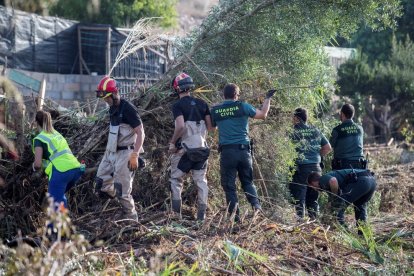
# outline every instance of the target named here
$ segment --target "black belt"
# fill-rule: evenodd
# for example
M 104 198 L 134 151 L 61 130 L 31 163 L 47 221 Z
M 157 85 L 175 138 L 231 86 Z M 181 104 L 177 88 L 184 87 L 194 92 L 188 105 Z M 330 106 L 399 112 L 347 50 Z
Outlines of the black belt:
M 121 146 L 117 147 L 117 151 L 123 150 L 134 149 L 134 145 L 129 145 L 131 146 Z
M 374 175 L 371 171 L 363 171 L 365 172 L 360 172 L 356 173 L 357 178 L 358 177 L 362 177 L 366 176 L 371 177 Z
M 305 164 L 297 164 L 298 167 L 312 167 L 319 166 L 319 163 L 309 163 Z
M 251 146 L 248 144 L 228 144 L 224 145 L 220 145 L 219 148 L 221 152 L 224 149 L 235 149 L 246 150 L 250 150 Z
M 355 159 L 357 160 L 345 159 L 340 159 L 334 158 L 334 161 L 338 162 L 342 162 L 355 163 L 359 163 L 365 160 L 363 159 L 365 158 Z

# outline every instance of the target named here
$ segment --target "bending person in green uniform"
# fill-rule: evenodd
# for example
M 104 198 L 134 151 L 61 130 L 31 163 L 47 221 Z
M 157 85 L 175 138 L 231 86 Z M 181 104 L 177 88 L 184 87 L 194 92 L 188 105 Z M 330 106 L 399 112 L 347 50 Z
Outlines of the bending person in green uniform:
M 372 197 L 376 188 L 376 181 L 373 175 L 373 173 L 368 170 L 358 169 L 346 169 L 342 170 L 331 171 L 322 176 L 319 172 L 314 172 L 310 174 L 307 181 L 310 187 L 319 190 L 327 191 L 336 196 L 332 203 L 332 207 L 336 209 L 338 222 L 343 225 L 345 225 L 345 219 L 344 217 L 346 208 L 351 204 L 353 204 L 355 213 L 355 217 L 357 224 L 362 221 L 365 222 L 367 218 L 367 210 L 368 202 Z

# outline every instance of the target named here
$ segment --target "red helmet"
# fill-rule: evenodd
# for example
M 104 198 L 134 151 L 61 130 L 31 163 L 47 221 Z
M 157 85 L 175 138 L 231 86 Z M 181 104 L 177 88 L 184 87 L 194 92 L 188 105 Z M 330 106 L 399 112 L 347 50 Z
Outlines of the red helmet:
M 175 77 L 172 82 L 173 89 L 178 93 L 185 92 L 192 88 L 194 88 L 194 84 L 192 78 L 188 75 L 185 73 L 181 73 Z
M 114 79 L 109 77 L 110 76 L 105 76 L 99 83 L 97 87 L 96 93 L 98 98 L 105 98 L 113 94 L 118 93 L 118 90 L 117 83 Z

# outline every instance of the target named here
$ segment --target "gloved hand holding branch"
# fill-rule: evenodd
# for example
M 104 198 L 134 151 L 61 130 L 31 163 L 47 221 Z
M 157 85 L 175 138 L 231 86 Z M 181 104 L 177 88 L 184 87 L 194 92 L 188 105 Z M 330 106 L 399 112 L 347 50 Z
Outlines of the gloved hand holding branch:
M 267 91 L 269 92 L 266 93 L 266 97 L 264 98 L 269 99 L 275 94 L 277 90 L 275 89 L 271 89 Z

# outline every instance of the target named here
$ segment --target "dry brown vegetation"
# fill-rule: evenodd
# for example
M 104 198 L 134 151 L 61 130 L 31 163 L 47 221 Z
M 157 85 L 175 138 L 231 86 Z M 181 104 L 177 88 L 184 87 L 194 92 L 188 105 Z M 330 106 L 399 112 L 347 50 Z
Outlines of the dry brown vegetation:
M 217 179 L 217 152 L 213 152 L 210 164 L 209 176 L 211 192 L 207 221 L 201 226 L 194 220 L 196 191 L 189 181 L 184 195 L 185 203 L 183 219 L 179 220 L 169 212 L 168 159 L 164 145 L 172 130 L 167 109 L 160 109 L 142 97 L 140 105 L 147 101 L 146 109 L 151 111 L 141 113 L 145 124 L 153 130 L 147 137 L 146 156 L 149 166 L 137 173 L 133 193 L 139 205 L 139 222 L 112 220 L 120 208 L 116 200 L 101 200 L 93 192 L 93 174 L 85 175 L 79 185 L 69 193 L 71 219 L 75 229 L 73 233 L 82 234 L 88 242 L 87 249 L 69 257 L 90 273 L 160 273 L 203 274 L 207 273 L 222 274 L 289 274 L 298 272 L 335 274 L 401 271 L 412 271 L 414 218 L 408 210 L 412 210 L 412 182 L 408 182 L 414 174 L 414 164 L 400 165 L 396 164 L 399 152 L 395 149 L 375 147 L 371 152 L 372 165 L 376 171 L 381 197 L 379 207 L 382 214 L 372 218 L 372 234 L 368 228 L 365 240 L 357 238 L 354 228 L 349 232 L 315 221 L 295 222 L 293 210 L 283 199 L 283 194 L 274 197 L 268 195 L 271 184 L 263 179 L 260 162 L 255 165 L 257 183 L 265 208 L 264 214 L 253 214 L 242 201 L 243 221 L 239 226 L 232 224 L 224 209 L 222 192 Z M 3 238 L 14 239 L 20 230 L 23 236 L 36 236 L 41 234 L 47 217 L 43 205 L 47 184 L 47 179 L 33 179 L 28 169 L 32 161 L 32 152 L 27 148 L 19 163 L 4 163 L 2 171 L 9 171 L 4 176 L 9 185 L 1 191 L 1 218 L 0 231 Z M 81 122 L 69 114 L 56 118 L 55 127 L 66 136 L 74 152 L 92 168 L 99 163 L 106 142 L 107 122 L 103 120 L 94 122 Z M 17 253 L 34 262 L 30 257 L 34 250 L 48 251 L 44 248 Z M 78 245 L 78 236 L 72 235 L 73 246 Z M 34 271 L 30 266 L 23 266 L 26 271 Z M 404 250 L 394 255 L 393 250 Z M 170 104 L 167 97 L 165 104 Z M 3 257 L 3 261 L 11 261 Z
M 136 175 L 133 192 L 139 211 L 139 222 L 121 221 L 113 219 L 120 208 L 116 200 L 101 200 L 94 194 L 93 174 L 85 175 L 79 185 L 69 193 L 70 223 L 66 214 L 53 215 L 62 233 L 66 232 L 66 241 L 50 242 L 44 239 L 40 247 L 28 247 L 21 243 L 16 249 L 0 245 L 0 272 L 27 274 L 118 274 L 218 274 L 290 274 L 294 273 L 333 274 L 366 274 L 371 273 L 396 274 L 413 273 L 413 257 L 414 221 L 412 213 L 382 213 L 372 218 L 372 228 L 364 227 L 364 237 L 358 237 L 353 227 L 348 231 L 317 221 L 295 222 L 292 206 L 286 203 L 286 178 L 289 162 L 295 158 L 286 134 L 290 125 L 290 113 L 298 104 L 313 107 L 324 101 L 321 91 L 305 89 L 287 89 L 276 95 L 268 121 L 251 126 L 253 137 L 260 141 L 254 166 L 256 183 L 263 202 L 264 214 L 253 214 L 241 196 L 242 223 L 235 226 L 225 212 L 224 199 L 218 176 L 218 156 L 215 143 L 211 143 L 213 153 L 209 162 L 210 203 L 206 222 L 200 226 L 194 219 L 195 189 L 189 180 L 183 195 L 185 204 L 183 219 L 177 220 L 169 211 L 168 157 L 165 148 L 173 126 L 170 112 L 171 98 L 160 96 L 175 73 L 189 67 L 193 77 L 209 84 L 214 93 L 228 77 L 241 83 L 243 92 L 256 105 L 260 105 L 260 96 L 266 88 L 272 87 L 281 79 L 279 86 L 309 86 L 309 82 L 320 69 L 314 51 L 300 52 L 300 49 L 317 49 L 316 44 L 306 42 L 307 35 L 322 34 L 321 27 L 326 27 L 326 34 L 339 32 L 329 26 L 343 26 L 343 33 L 351 31 L 345 27 L 367 13 L 359 6 L 349 3 L 349 13 L 335 5 L 330 6 L 332 14 L 344 12 L 349 20 L 327 24 L 332 18 L 318 5 L 302 7 L 303 3 L 297 2 L 298 10 L 293 10 L 287 1 L 277 10 L 278 1 L 266 0 L 251 6 L 249 1 L 241 1 L 238 6 L 225 5 L 204 24 L 190 44 L 182 49 L 187 53 L 176 59 L 174 66 L 158 84 L 133 101 L 139 107 L 147 133 L 145 144 L 145 156 L 149 165 Z M 0 171 L 7 184 L 0 192 L 0 235 L 6 239 L 19 238 L 19 230 L 22 236 L 42 236 L 47 217 L 43 204 L 47 183 L 47 179 L 34 179 L 30 172 L 33 155 L 30 148 L 25 148 L 20 162 L 1 162 Z M 55 127 L 67 138 L 74 153 L 91 168 L 96 167 L 104 151 L 108 124 L 103 118 L 95 121 L 77 118 L 74 112 L 56 118 Z M 392 175 L 405 177 L 404 170 L 395 165 L 400 174 L 394 172 L 386 161 L 387 154 L 372 156 L 372 161 L 380 183 L 379 188 L 395 206 L 408 206 L 403 189 L 391 189 L 389 196 L 386 189 Z M 269 71 L 251 72 L 243 69 L 253 55 L 259 68 L 269 67 L 268 60 L 276 59 Z M 257 43 L 257 36 L 251 36 L 250 28 L 255 32 L 262 31 L 261 44 Z M 297 38 L 279 41 L 280 34 L 289 37 L 292 33 Z M 302 12 L 316 21 L 303 22 Z M 214 73 L 218 67 L 227 77 Z M 240 62 L 236 68 L 228 59 Z M 29 142 L 32 135 L 28 130 L 26 135 Z M 254 48 L 256 53 L 242 52 Z M 211 141 L 217 141 L 213 134 Z M 402 197 L 395 196 L 401 191 Z M 274 21 L 281 16 L 282 21 Z

